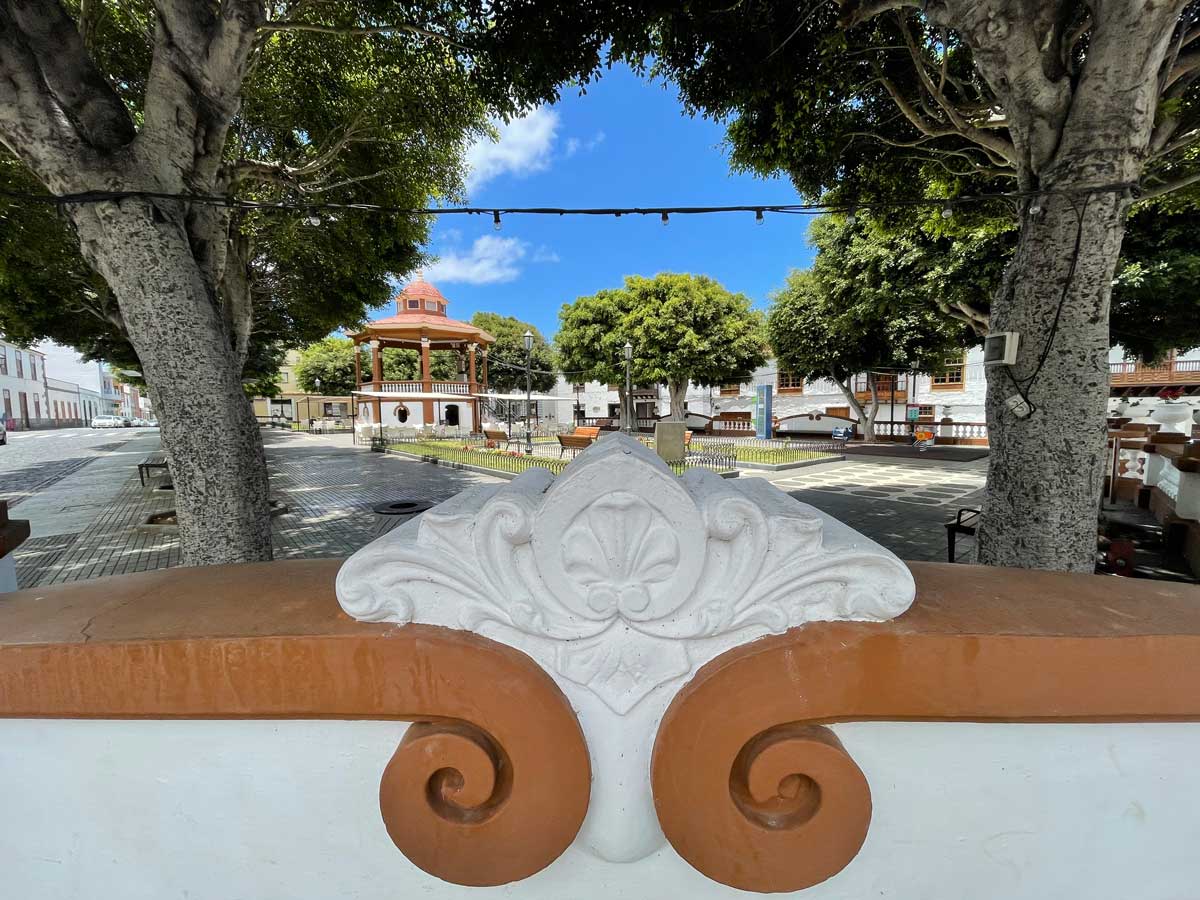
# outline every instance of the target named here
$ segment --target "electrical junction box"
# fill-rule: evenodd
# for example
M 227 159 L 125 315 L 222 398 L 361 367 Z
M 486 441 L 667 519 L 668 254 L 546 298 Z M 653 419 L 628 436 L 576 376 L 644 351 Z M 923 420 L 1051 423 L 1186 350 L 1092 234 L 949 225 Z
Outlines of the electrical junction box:
M 1019 340 L 1019 335 L 1015 332 L 1000 332 L 988 334 L 984 339 L 984 358 L 983 362 L 985 366 L 998 365 L 1012 365 L 1016 362 L 1016 358 Z

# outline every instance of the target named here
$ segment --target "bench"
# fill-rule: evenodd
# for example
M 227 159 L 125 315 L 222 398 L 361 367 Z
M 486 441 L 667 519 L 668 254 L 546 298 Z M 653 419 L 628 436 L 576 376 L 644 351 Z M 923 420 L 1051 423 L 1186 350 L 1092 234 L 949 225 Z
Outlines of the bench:
M 948 551 L 948 562 L 955 563 L 955 552 L 957 534 L 972 536 L 976 534 L 977 526 L 981 511 L 977 509 L 961 508 L 957 512 L 955 519 L 944 524 L 947 531 Z
M 506 449 L 515 439 L 505 432 L 497 429 L 487 429 L 485 428 L 483 432 L 486 441 L 498 444 L 503 442 Z
M 168 466 L 164 452 L 159 451 L 151 454 L 144 459 L 137 467 L 141 486 L 145 488 L 146 478 L 150 476 L 151 470 L 156 469 L 168 470 Z
M 560 445 L 560 459 L 568 448 L 573 451 L 573 455 L 580 450 L 585 449 L 593 442 L 593 438 L 576 434 L 557 435 L 557 438 Z
M 568 448 L 573 451 L 573 455 L 580 450 L 585 449 L 599 437 L 600 430 L 599 426 L 580 426 L 575 428 L 571 434 L 557 435 L 557 439 L 560 444 L 560 459 Z

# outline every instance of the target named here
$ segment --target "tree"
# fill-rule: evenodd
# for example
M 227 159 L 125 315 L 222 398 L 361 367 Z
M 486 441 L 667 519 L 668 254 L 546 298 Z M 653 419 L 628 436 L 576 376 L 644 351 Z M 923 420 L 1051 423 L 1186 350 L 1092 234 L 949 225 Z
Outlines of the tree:
M 875 423 L 880 399 L 876 371 L 892 369 L 929 373 L 937 371 L 972 338 L 968 325 L 944 313 L 929 297 L 938 289 L 928 281 L 928 260 L 919 244 L 896 241 L 861 219 L 852 224 L 830 216 L 814 221 L 811 236 L 819 251 L 811 271 L 792 271 L 783 289 L 774 295 L 766 329 L 779 366 L 806 378 L 829 378 L 837 384 L 862 425 L 864 440 L 875 441 Z M 871 397 L 865 408 L 856 398 L 851 379 L 865 372 Z
M 701 386 L 717 385 L 734 380 L 743 380 L 766 360 L 766 344 L 761 314 L 751 308 L 750 300 L 743 294 L 732 294 L 712 278 L 687 274 L 661 273 L 651 278 L 627 276 L 624 289 L 631 299 L 625 328 L 633 347 L 633 376 L 636 383 L 661 383 L 667 386 L 671 404 L 670 418 L 681 422 L 685 417 L 684 403 L 689 382 Z
M 268 208 L 276 201 L 308 203 L 370 201 L 404 209 L 426 206 L 431 196 L 453 198 L 461 185 L 461 151 L 484 127 L 484 109 L 465 59 L 413 29 L 372 29 L 385 4 L 324 3 L 319 13 L 335 26 L 321 31 L 319 19 L 286 19 L 305 4 L 271 4 L 284 20 L 268 21 L 262 0 L 101 4 L 31 3 L 0 1 L 0 143 L 8 150 L 3 171 L 11 175 L 14 156 L 43 189 L 58 195 L 124 191 L 110 199 L 64 203 L 54 246 L 53 304 L 35 330 L 86 347 L 89 341 L 126 341 L 147 379 L 173 471 L 185 559 L 194 564 L 269 558 L 271 552 L 266 473 L 258 430 L 241 385 L 253 342 L 318 339 L 336 324 L 351 323 L 387 296 L 386 275 L 416 266 L 427 223 L 407 215 L 329 215 L 312 210 Z M 64 319 L 75 306 L 100 315 L 100 335 Z M 105 290 L 63 248 L 62 234 L 70 235 Z M 51 235 L 54 205 L 28 227 Z M 497 101 L 508 110 L 523 100 L 516 92 Z M 267 208 L 241 208 L 232 200 L 264 202 Z
M 552 391 L 556 383 L 557 360 L 553 349 L 535 326 L 510 316 L 481 311 L 472 315 L 471 324 L 487 332 L 497 339 L 490 347 L 488 358 L 489 365 L 488 374 L 489 387 L 500 393 L 520 393 L 526 390 L 525 372 L 526 352 L 524 345 L 524 335 L 527 330 L 533 333 L 533 343 L 531 355 L 531 387 L 534 392 Z
M 304 391 L 334 396 L 348 395 L 356 389 L 355 374 L 354 343 L 348 338 L 328 337 L 303 348 L 296 366 L 297 382 Z M 419 377 L 419 357 L 416 351 L 394 348 L 384 348 L 381 352 L 384 379 L 400 381 L 414 380 Z M 359 372 L 366 373 L 371 372 L 369 354 L 360 347 Z M 435 361 L 431 358 L 431 371 Z
M 1097 507 L 1105 463 L 1110 295 L 1127 214 L 1136 197 L 1168 192 L 1200 180 L 1194 149 L 1200 139 L 1200 57 L 1195 48 L 1200 26 L 1196 2 L 1091 3 L 1057 0 L 844 0 L 840 5 L 764 2 L 693 4 L 659 17 L 649 42 L 658 72 L 677 82 L 689 107 L 729 120 L 734 163 L 765 173 L 787 172 L 805 196 L 862 204 L 918 199 L 933 170 L 971 186 L 1015 190 L 1019 224 L 1014 255 L 990 303 L 990 327 L 1021 335 L 1015 366 L 989 367 L 987 416 L 991 441 L 987 492 L 979 536 L 980 558 L 986 564 L 1092 571 Z M 1017 419 L 1005 404 L 1014 393 L 1027 397 L 1035 412 Z
M 555 340 L 563 373 L 573 381 L 592 381 L 618 385 L 620 408 L 626 411 L 624 344 L 632 338 L 625 319 L 632 308 L 632 297 L 628 292 L 618 289 L 604 289 L 592 295 L 582 296 L 560 308 L 558 329 Z
M 588 380 L 617 384 L 622 409 L 626 409 L 624 344 L 628 341 L 634 347 L 630 373 L 635 384 L 666 384 L 671 398 L 671 418 L 681 421 L 684 415 L 683 403 L 689 381 L 699 385 L 719 384 L 746 375 L 766 359 L 761 315 L 751 309 L 748 297 L 731 293 L 709 277 L 661 272 L 652 278 L 626 276 L 623 289 L 601 291 L 562 307 L 556 339 L 564 371 Z

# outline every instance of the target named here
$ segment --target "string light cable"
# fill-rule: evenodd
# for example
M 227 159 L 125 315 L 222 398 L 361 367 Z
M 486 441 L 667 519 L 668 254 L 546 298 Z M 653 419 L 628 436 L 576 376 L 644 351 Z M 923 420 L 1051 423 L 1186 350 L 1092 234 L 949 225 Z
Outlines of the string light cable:
M 462 206 L 418 208 L 347 202 L 319 202 L 300 200 L 262 201 L 218 195 L 148 191 L 93 191 L 63 194 L 21 192 L 0 189 L 0 197 L 15 201 L 65 206 L 119 202 L 126 200 L 177 202 L 251 211 L 300 211 L 311 216 L 323 212 L 351 211 L 414 216 L 482 216 L 491 219 L 495 227 L 503 215 L 574 216 L 657 216 L 665 225 L 671 215 L 687 216 L 732 213 L 752 213 L 759 222 L 766 213 L 816 216 L 831 213 L 856 215 L 861 212 L 913 208 L 939 208 L 945 213 L 959 207 L 994 202 L 1012 202 L 1059 195 L 1070 198 L 1135 190 L 1134 185 L 1123 183 L 1079 190 L 1004 192 L 932 198 L 898 198 L 880 201 L 859 201 L 840 203 L 747 204 L 720 206 L 574 207 L 485 207 Z

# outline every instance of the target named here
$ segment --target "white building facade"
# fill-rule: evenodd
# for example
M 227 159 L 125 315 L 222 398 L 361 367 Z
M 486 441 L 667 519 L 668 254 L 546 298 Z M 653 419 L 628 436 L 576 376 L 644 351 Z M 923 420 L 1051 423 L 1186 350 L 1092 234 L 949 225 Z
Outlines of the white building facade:
M 52 427 L 52 421 L 50 417 L 45 374 L 45 356 L 38 351 L 23 348 L 0 339 L 0 411 L 4 416 L 7 429 L 16 431 L 37 428 Z
M 877 434 L 907 435 L 913 421 L 930 425 L 940 441 L 959 443 L 985 443 L 987 382 L 982 348 L 972 348 L 937 374 L 877 373 L 879 407 L 876 417 Z M 772 359 L 741 383 L 707 387 L 689 385 L 685 403 L 691 426 L 702 429 L 711 418 L 726 426 L 750 421 L 758 385 L 773 386 L 773 416 L 779 422 L 779 433 L 828 431 L 841 420 L 858 420 L 853 408 L 836 383 L 828 379 L 805 380 L 783 370 Z M 1154 409 L 1164 402 L 1155 395 L 1164 387 L 1178 387 L 1185 395 L 1196 395 L 1191 403 L 1200 411 L 1200 349 L 1171 354 L 1165 362 L 1152 366 L 1125 360 L 1125 351 L 1120 346 L 1110 349 L 1110 413 L 1149 423 Z M 618 386 L 596 382 L 572 383 L 560 376 L 553 392 L 559 399 L 554 405 L 553 416 L 559 423 L 616 424 L 621 419 Z M 671 402 L 664 386 L 633 390 L 638 419 L 648 420 L 669 415 Z M 865 375 L 858 375 L 852 385 L 857 401 L 866 406 L 871 396 Z M 820 415 L 823 421 L 818 427 L 807 417 Z

